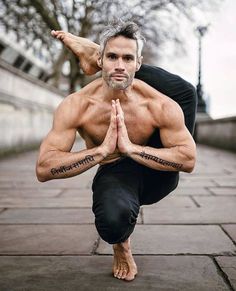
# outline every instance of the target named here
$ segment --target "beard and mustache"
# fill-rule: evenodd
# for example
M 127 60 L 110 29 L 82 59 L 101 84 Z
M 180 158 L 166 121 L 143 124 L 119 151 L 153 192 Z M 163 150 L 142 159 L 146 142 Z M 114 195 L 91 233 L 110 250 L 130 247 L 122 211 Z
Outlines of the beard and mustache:
M 123 90 L 130 86 L 131 85 L 134 78 L 135 73 L 129 74 L 117 72 L 113 73 L 108 73 L 104 71 L 102 73 L 103 80 L 104 79 L 109 87 L 116 90 Z M 115 78 L 116 76 L 117 78 L 117 79 Z M 121 80 L 116 80 L 119 79 Z

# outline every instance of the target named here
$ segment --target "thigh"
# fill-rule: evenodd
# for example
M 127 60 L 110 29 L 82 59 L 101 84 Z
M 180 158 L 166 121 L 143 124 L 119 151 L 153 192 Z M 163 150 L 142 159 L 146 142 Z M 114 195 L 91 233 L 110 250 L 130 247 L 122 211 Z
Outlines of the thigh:
M 192 135 L 194 128 L 196 115 L 197 99 L 197 95 L 194 86 L 177 75 L 169 73 L 169 72 L 158 67 L 146 65 L 142 65 L 140 69 L 136 74 L 135 77 L 145 82 L 149 85 L 171 98 L 178 103 L 181 107 L 183 111 L 185 118 L 185 122 L 186 126 Z
M 100 214 L 105 212 L 111 214 L 115 212 L 129 209 L 133 217 L 137 217 L 139 210 L 140 205 L 139 200 L 140 193 L 141 189 L 140 170 L 135 169 L 135 162 L 131 161 L 126 161 L 127 159 L 122 160 L 105 166 L 100 167 L 94 179 L 92 187 L 93 193 L 93 210 L 95 214 Z M 137 168 L 141 167 L 137 164 Z
M 142 194 L 140 198 L 140 205 L 146 205 L 155 203 L 159 201 L 165 197 L 169 194 L 177 187 L 179 180 L 179 174 L 178 172 L 158 171 L 157 171 L 147 167 L 143 168 L 143 189 Z

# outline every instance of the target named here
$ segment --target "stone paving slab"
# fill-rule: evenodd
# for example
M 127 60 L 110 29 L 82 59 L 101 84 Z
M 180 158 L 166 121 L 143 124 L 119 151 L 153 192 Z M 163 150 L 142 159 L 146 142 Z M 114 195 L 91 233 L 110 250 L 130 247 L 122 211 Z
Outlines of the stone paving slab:
M 196 225 L 192 226 L 184 225 L 137 225 L 134 232 L 131 237 L 133 253 L 138 255 L 143 254 L 159 254 L 163 255 L 168 254 L 207 254 L 211 255 L 220 254 L 236 254 L 236 247 L 229 238 L 222 230 L 219 226 L 209 225 Z M 101 240 L 97 252 L 99 254 L 112 254 L 112 249 L 108 244 Z
M 28 189 L 30 188 L 22 189 L 21 188 L 15 189 L 11 189 L 7 188 L 3 189 L 0 189 L 0 198 L 9 198 L 7 197 L 13 198 L 11 197 L 18 198 L 39 197 L 56 197 L 63 191 L 60 189 L 42 189 L 34 187 L 35 188 Z
M 194 207 L 184 207 L 184 203 L 176 203 L 175 205 L 168 200 L 167 198 L 163 199 L 163 204 L 159 203 L 155 204 L 157 206 L 143 206 L 143 218 L 144 224 L 211 224 L 232 223 L 236 223 L 236 197 L 204 197 L 197 197 L 193 197 L 200 206 L 200 207 L 192 206 Z M 180 197 L 176 197 L 177 201 Z
M 220 186 L 221 187 L 236 187 L 236 181 L 235 177 L 230 177 L 226 178 L 223 179 L 221 178 L 219 179 L 215 179 L 216 185 Z
M 223 271 L 225 273 L 233 288 L 236 290 L 236 257 L 226 257 L 222 256 L 224 257 L 217 257 L 216 260 L 219 265 Z
M 215 196 L 217 197 L 210 196 L 212 197 L 201 196 L 195 197 L 197 196 L 193 196 L 194 198 L 200 206 L 200 207 L 211 208 L 218 207 L 216 206 L 221 207 L 228 211 L 230 211 L 231 208 L 229 207 L 233 207 L 236 208 L 236 196 Z
M 91 207 L 92 205 L 92 198 L 87 197 L 67 198 L 38 198 L 40 197 L 34 198 L 26 198 L 22 199 L 20 198 L 16 198 L 12 197 L 14 198 L 0 198 L 0 203 L 1 207 L 8 208 L 51 208 L 56 207 L 61 208 L 65 208 L 72 207 L 70 208 L 79 207 Z
M 225 231 L 226 231 L 233 240 L 236 245 L 236 224 L 232 224 L 230 225 L 224 225 L 222 226 Z
M 190 187 L 194 188 L 196 187 L 200 187 L 204 186 L 205 187 L 216 186 L 216 185 L 215 181 L 205 180 L 206 181 L 201 181 L 189 179 L 188 180 L 184 180 L 179 183 L 179 186 L 184 187 Z
M 57 255 L 66 254 L 89 254 L 93 251 L 94 245 L 98 237 L 98 235 L 93 225 L 18 225 L 0 225 L 0 231 L 1 235 L 0 244 L 0 254 L 7 254 L 11 255 L 18 254 L 31 255 L 53 254 Z
M 111 291 L 133 290 L 134 291 L 154 290 L 163 291 L 169 290 L 174 291 L 178 291 L 182 290 L 187 291 L 229 291 L 229 288 L 219 274 L 213 262 L 210 258 L 201 256 L 179 256 L 175 257 L 171 256 L 159 256 L 155 257 L 145 256 L 136 256 L 135 259 L 139 267 L 139 273 L 135 280 L 129 283 L 113 278 L 111 274 L 112 257 L 108 256 L 102 256 L 52 257 L 48 256 L 40 257 L 36 256 L 28 257 L 15 257 L 17 256 L 8 257 L 4 256 L 0 258 L 0 274 L 1 272 L 0 287 L 1 291 L 17 291 L 21 290 L 40 291 Z
M 0 224 L 94 224 L 94 215 L 91 208 L 33 208 L 12 209 L 8 209 L 1 213 L 0 210 Z M 137 221 L 138 224 L 142 223 L 142 218 L 139 214 Z
M 0 214 L 0 224 L 90 224 L 94 223 L 94 216 L 92 212 L 91 208 L 49 208 L 35 208 L 33 209 L 8 209 L 1 213 Z
M 218 195 L 236 195 L 236 187 L 209 187 L 209 189 L 213 194 Z
M 142 207 L 144 208 L 155 209 L 164 208 L 168 207 L 169 208 L 175 209 L 176 207 L 187 208 L 195 208 L 197 207 L 193 200 L 189 197 L 185 196 L 182 196 L 178 197 L 173 193 L 161 200 L 157 203 L 151 205 L 145 206 Z
M 90 201 L 92 198 L 92 190 L 90 189 L 82 189 L 78 191 L 77 189 L 72 189 L 68 188 L 70 189 L 66 189 L 61 192 L 58 196 L 58 197 L 63 198 L 74 198 L 81 197 L 88 198 Z
M 203 187 L 181 187 L 181 183 L 180 186 L 175 189 L 172 193 L 174 195 L 182 196 L 195 195 L 212 195 L 212 193 L 207 189 Z M 203 183 L 202 183 L 203 185 L 205 184 Z
M 90 178 L 82 179 L 81 177 L 71 178 L 65 179 L 58 181 L 55 182 L 55 180 L 51 181 L 47 181 L 46 183 L 39 183 L 33 175 L 30 179 L 26 180 L 19 179 L 21 180 L 2 181 L 0 185 L 0 189 L 17 189 L 19 188 L 24 189 L 38 187 L 38 188 L 43 190 L 44 189 L 67 188 L 82 189 L 86 188 L 88 189 L 90 188 L 92 179 Z

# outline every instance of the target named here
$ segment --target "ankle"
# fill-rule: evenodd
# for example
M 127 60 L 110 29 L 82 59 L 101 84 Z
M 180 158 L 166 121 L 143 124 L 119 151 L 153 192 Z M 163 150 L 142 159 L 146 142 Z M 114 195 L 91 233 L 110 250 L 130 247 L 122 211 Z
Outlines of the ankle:
M 127 241 L 119 243 L 113 245 L 113 248 L 116 250 L 127 251 L 127 252 L 131 250 L 130 245 L 130 243 L 128 239 Z

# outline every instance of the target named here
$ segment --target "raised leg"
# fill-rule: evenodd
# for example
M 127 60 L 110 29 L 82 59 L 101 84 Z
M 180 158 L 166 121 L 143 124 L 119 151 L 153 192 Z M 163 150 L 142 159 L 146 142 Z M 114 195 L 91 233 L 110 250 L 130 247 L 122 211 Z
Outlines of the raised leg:
M 97 61 L 99 54 L 99 45 L 85 38 L 79 37 L 76 36 L 70 33 L 62 31 L 56 31 L 52 30 L 51 33 L 52 36 L 62 41 L 62 43 L 66 46 L 79 58 L 80 62 L 80 66 L 83 71 L 86 75 L 92 75 L 100 71 L 100 67 L 98 67 L 97 62 Z

